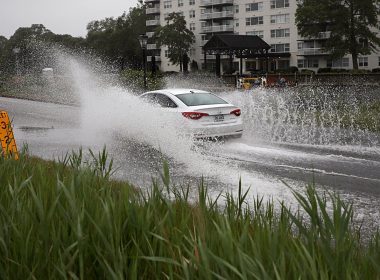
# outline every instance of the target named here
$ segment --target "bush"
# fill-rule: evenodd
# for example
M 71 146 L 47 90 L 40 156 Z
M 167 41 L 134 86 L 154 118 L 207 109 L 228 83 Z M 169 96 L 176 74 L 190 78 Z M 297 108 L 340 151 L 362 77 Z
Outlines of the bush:
M 317 72 L 318 73 L 330 73 L 332 69 L 330 68 L 319 68 Z
M 362 69 L 353 69 L 348 71 L 348 72 L 352 74 L 364 74 L 372 72 L 370 70 Z
M 380 68 L 374 68 L 373 70 L 372 68 L 372 73 L 380 73 Z
M 350 70 L 342 68 L 335 68 L 331 70 L 331 73 L 349 73 L 350 71 Z
M 302 74 L 312 75 L 315 74 L 315 71 L 314 71 L 310 69 L 303 69 L 299 72 Z
M 298 72 L 298 68 L 294 66 L 284 69 L 278 69 L 274 72 L 276 73 L 289 74 L 297 73 Z
M 143 70 L 140 70 L 128 69 L 121 72 L 120 77 L 124 85 L 134 92 L 141 92 L 145 91 L 144 86 L 143 74 Z M 151 72 L 147 72 L 147 89 L 145 90 L 155 90 L 160 89 L 165 87 L 165 83 L 161 72 L 157 72 L 154 76 Z

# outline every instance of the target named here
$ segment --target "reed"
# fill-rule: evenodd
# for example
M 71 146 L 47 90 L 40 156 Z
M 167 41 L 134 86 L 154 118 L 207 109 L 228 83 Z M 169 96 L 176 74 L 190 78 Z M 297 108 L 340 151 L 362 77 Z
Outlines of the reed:
M 237 197 L 227 193 L 215 198 L 208 196 L 205 182 L 200 179 L 197 202 L 189 202 L 190 187 L 176 187 L 170 182 L 169 167 L 165 163 L 160 180 L 153 180 L 152 185 L 147 191 L 138 190 L 126 182 L 110 180 L 112 165 L 104 151 L 96 155 L 92 153 L 92 161 L 85 163 L 81 150 L 59 161 L 42 161 L 23 152 L 19 161 L 0 158 L 0 279 L 380 279 L 380 234 L 371 235 L 365 243 L 361 238 L 361 232 L 352 225 L 353 208 L 336 194 L 327 192 L 318 195 L 313 185 L 307 186 L 304 193 L 292 192 L 301 207 L 293 210 L 283 204 L 256 197 L 251 204 L 246 199 L 249 194 L 242 192 L 240 183 Z

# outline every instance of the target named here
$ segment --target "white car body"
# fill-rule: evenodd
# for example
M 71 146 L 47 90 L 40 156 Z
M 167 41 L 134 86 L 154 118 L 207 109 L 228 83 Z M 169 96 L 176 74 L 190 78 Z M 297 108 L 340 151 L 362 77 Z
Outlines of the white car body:
M 225 136 L 230 136 L 241 137 L 243 132 L 243 124 L 240 109 L 234 105 L 229 103 L 223 99 L 209 92 L 195 89 L 184 89 L 165 89 L 147 92 L 141 95 L 142 98 L 150 102 L 161 106 L 163 110 L 171 112 L 178 112 L 178 116 L 182 115 L 181 117 L 185 120 L 184 124 L 186 131 L 190 133 L 196 138 L 203 138 Z

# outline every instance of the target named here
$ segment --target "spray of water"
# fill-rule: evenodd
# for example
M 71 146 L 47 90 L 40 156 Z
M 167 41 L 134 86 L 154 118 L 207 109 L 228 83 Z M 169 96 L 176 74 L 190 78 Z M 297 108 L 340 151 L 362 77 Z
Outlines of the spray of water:
M 108 148 L 123 153 L 123 143 L 137 143 L 147 145 L 163 155 L 157 158 L 159 166 L 162 162 L 162 157 L 169 159 L 172 166 L 172 172 L 174 176 L 195 178 L 206 177 L 209 181 L 214 182 L 210 192 L 216 194 L 226 190 L 236 191 L 240 177 L 243 181 L 243 189 L 252 188 L 252 194 L 290 196 L 290 193 L 279 180 L 268 178 L 259 173 L 241 170 L 240 163 L 215 156 L 222 143 L 209 142 L 197 144 L 182 130 L 184 118 L 179 114 L 171 114 L 165 113 L 160 109 L 145 103 L 134 93 L 120 85 L 107 75 L 102 74 L 99 66 L 93 67 L 90 63 L 69 55 L 60 53 L 60 67 L 65 70 L 65 76 L 69 78 L 74 94 L 74 99 L 78 100 L 81 114 L 81 139 L 88 138 L 106 144 Z M 141 160 L 152 160 L 152 157 L 146 159 L 143 151 L 135 151 L 141 154 Z M 180 82 L 176 85 L 184 87 Z M 128 172 L 123 174 L 128 178 Z M 147 171 L 140 170 L 141 174 Z
M 227 99 L 243 108 L 245 123 L 245 135 L 253 139 L 274 143 L 290 143 L 329 146 L 357 146 L 360 150 L 364 147 L 378 147 L 380 143 L 379 135 L 364 128 L 358 128 L 356 120 L 361 110 L 360 106 L 365 102 L 359 98 L 363 98 L 363 93 L 360 88 L 350 87 L 299 87 L 297 88 L 273 89 L 255 89 L 249 92 L 229 92 L 224 95 Z M 371 102 L 372 96 L 367 102 Z
M 301 173 L 309 174 L 318 169 L 320 173 L 329 172 L 325 166 L 339 164 L 344 161 L 348 163 L 361 161 L 378 166 L 378 157 L 372 157 L 374 152 L 379 155 L 379 138 L 375 134 L 357 128 L 353 116 L 359 112 L 360 97 L 354 89 L 344 90 L 337 88 L 306 88 L 271 90 L 258 88 L 248 92 L 240 92 L 226 88 L 221 81 L 202 75 L 189 77 L 183 76 L 173 76 L 166 79 L 167 87 L 179 87 L 209 89 L 221 95 L 232 103 L 241 107 L 245 126 L 243 139 L 219 143 L 209 142 L 197 144 L 181 130 L 183 119 L 181 115 L 165 114 L 159 109 L 146 104 L 134 93 L 120 84 L 114 70 L 98 59 L 85 54 L 73 55 L 61 50 L 51 49 L 47 51 L 52 58 L 56 75 L 52 78 L 44 77 L 45 97 L 55 102 L 74 104 L 80 113 L 80 128 L 70 135 L 77 133 L 79 143 L 96 149 L 106 145 L 111 157 L 116 159 L 115 165 L 119 167 L 116 176 L 141 186 L 150 185 L 151 176 L 156 177 L 164 158 L 170 162 L 172 176 L 178 184 L 195 186 L 203 175 L 211 186 L 210 193 L 216 195 L 224 191 L 236 192 L 240 177 L 243 183 L 243 190 L 251 189 L 250 199 L 256 194 L 292 202 L 290 191 L 280 180 L 284 180 L 293 187 L 300 187 L 305 184 L 303 180 L 287 175 L 289 170 L 297 170 Z M 367 154 L 365 158 L 358 158 L 347 154 L 347 147 Z M 148 181 L 143 182 L 134 179 L 143 175 Z M 363 200 L 365 210 L 372 203 L 367 200 Z M 313 164 L 314 160 L 322 164 L 316 170 Z M 341 176 L 350 175 L 349 166 L 346 173 Z M 292 145 L 298 146 L 293 150 Z

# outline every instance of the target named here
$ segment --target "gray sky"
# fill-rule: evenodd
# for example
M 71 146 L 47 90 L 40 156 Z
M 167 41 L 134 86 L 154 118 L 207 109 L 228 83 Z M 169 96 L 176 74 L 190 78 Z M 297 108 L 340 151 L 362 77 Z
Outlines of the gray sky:
M 69 34 L 73 36 L 85 36 L 87 23 L 93 20 L 98 20 L 111 16 L 115 17 L 119 16 L 125 11 L 137 4 L 137 0 L 0 0 L 0 35 L 4 36 L 8 38 L 20 27 L 29 27 L 33 24 L 42 24 L 56 34 Z

